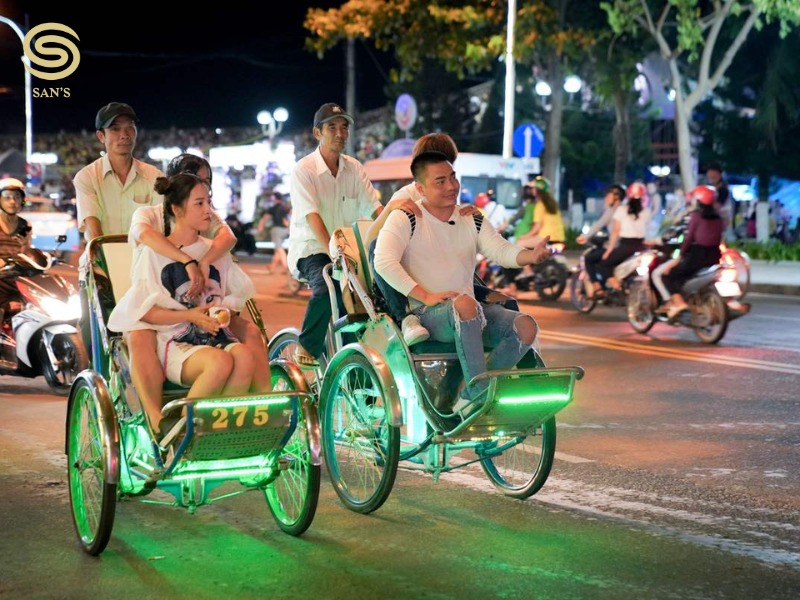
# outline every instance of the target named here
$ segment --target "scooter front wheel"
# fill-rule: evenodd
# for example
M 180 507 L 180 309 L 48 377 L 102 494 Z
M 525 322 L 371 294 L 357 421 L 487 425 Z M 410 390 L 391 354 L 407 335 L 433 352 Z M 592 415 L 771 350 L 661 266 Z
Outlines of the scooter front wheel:
M 52 361 L 46 347 L 47 341 L 44 337 L 48 334 L 44 333 L 37 347 L 38 358 L 41 364 L 43 374 L 48 384 L 56 391 L 66 393 L 79 373 L 88 367 L 88 358 L 87 353 L 78 334 L 56 334 L 49 343 L 55 362 Z

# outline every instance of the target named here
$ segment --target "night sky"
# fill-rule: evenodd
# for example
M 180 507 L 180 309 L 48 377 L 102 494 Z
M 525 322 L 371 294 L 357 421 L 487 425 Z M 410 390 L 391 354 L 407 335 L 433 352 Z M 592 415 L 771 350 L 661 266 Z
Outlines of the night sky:
M 40 3 L 0 0 L 0 14 L 17 22 L 24 31 L 42 23 L 55 22 L 69 26 L 79 35 L 80 65 L 72 75 L 56 81 L 32 80 L 33 88 L 69 87 L 70 98 L 33 98 L 33 132 L 77 131 L 94 128 L 94 117 L 99 107 L 110 101 L 128 102 L 137 111 L 142 127 L 154 129 L 178 128 L 255 126 L 258 111 L 283 106 L 291 113 L 285 130 L 310 129 L 315 110 L 326 101 L 345 102 L 344 47 L 333 48 L 322 61 L 303 47 L 307 33 L 301 25 L 308 6 L 328 8 L 341 5 L 341 1 L 288 2 L 218 2 L 218 8 L 200 9 L 200 4 L 169 2 L 142 2 L 116 5 L 105 14 L 91 14 L 89 6 L 111 6 L 75 3 Z M 0 23 L 0 134 L 24 132 L 24 76 L 19 39 L 7 25 Z M 357 48 L 358 91 L 357 104 L 361 111 L 385 105 L 383 91 L 385 80 L 374 59 L 388 66 L 390 57 L 358 43 Z

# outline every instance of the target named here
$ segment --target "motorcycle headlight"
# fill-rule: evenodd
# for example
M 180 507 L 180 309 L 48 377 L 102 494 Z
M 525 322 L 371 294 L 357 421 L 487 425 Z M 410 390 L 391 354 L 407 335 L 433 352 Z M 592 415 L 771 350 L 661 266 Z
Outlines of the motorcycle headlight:
M 76 295 L 72 295 L 66 302 L 50 297 L 41 298 L 40 303 L 42 308 L 48 315 L 61 320 L 67 320 L 78 319 L 81 315 L 80 298 Z

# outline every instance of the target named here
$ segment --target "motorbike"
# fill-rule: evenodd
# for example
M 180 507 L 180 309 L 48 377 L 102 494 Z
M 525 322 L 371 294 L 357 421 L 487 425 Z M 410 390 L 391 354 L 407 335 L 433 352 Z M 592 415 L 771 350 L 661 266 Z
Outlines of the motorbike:
M 593 286 L 586 268 L 586 257 L 591 253 L 605 246 L 608 240 L 608 234 L 601 232 L 592 237 L 587 248 L 581 255 L 578 263 L 573 269 L 569 277 L 570 300 L 574 307 L 582 313 L 591 313 L 598 304 L 613 307 L 625 307 L 630 287 L 635 278 L 640 259 L 637 253 L 626 259 L 614 268 L 614 277 L 621 283 L 619 288 L 606 288 L 604 296 L 597 298 L 594 294 Z
M 552 252 L 551 256 L 540 263 L 531 266 L 531 273 L 521 272 L 514 280 L 518 292 L 535 291 L 541 300 L 548 301 L 556 301 L 565 291 L 570 274 L 570 270 L 566 260 L 562 254 L 565 245 L 561 243 L 553 243 L 548 246 Z M 476 275 L 491 288 L 500 288 L 504 286 L 505 273 L 503 268 L 483 256 L 479 256 Z
M 0 277 L 13 280 L 17 291 L 17 298 L 11 298 L 21 303 L 22 307 L 18 312 L 5 311 L 0 328 L 0 374 L 34 378 L 42 374 L 50 387 L 61 393 L 68 392 L 75 376 L 88 367 L 88 357 L 77 329 L 77 324 L 81 310 L 79 297 L 73 286 L 60 275 L 52 272 L 52 267 L 60 261 L 55 256 L 32 247 L 26 252 L 6 259 L 6 263 L 0 271 Z
M 656 266 L 669 259 L 669 253 L 661 249 L 652 249 L 639 254 L 639 266 L 629 292 L 627 304 L 627 320 L 635 331 L 642 334 L 647 333 L 658 320 L 672 325 L 690 328 L 703 343 L 715 344 L 724 336 L 729 322 L 748 313 L 751 305 L 740 302 L 744 294 L 738 280 L 737 266 L 723 263 L 702 269 L 683 285 L 681 293 L 690 308 L 671 319 L 658 309 L 661 302 L 652 281 L 652 273 Z

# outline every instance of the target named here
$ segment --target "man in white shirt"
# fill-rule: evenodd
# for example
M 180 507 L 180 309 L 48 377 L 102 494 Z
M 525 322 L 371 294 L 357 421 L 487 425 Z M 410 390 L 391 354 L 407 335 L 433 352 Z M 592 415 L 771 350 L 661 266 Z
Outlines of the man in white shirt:
M 531 316 L 493 303 L 478 303 L 474 297 L 473 278 L 476 254 L 481 253 L 504 266 L 517 267 L 542 261 L 549 256 L 545 238 L 532 249 L 524 249 L 505 240 L 488 221 L 480 216 L 464 215 L 458 210 L 459 184 L 452 165 L 444 154 L 424 151 L 412 160 L 412 171 L 421 199 L 419 203 L 424 218 L 412 220 L 406 211 L 393 211 L 378 236 L 375 252 L 375 269 L 392 287 L 409 297 L 412 310 L 435 341 L 455 343 L 466 382 L 487 370 L 512 368 L 535 343 L 538 326 Z M 486 380 L 468 388 L 452 410 L 463 416 L 485 401 Z M 484 345 L 494 348 L 488 358 L 484 358 Z
M 370 182 L 361 164 L 355 159 L 343 154 L 353 119 L 336 103 L 326 103 L 315 113 L 313 133 L 319 144 L 318 149 L 296 163 L 291 179 L 292 212 L 290 222 L 288 259 L 289 269 L 296 278 L 307 281 L 311 287 L 312 295 L 307 306 L 295 359 L 300 365 L 314 366 L 324 350 L 325 332 L 332 316 L 327 286 L 322 276 L 323 268 L 332 261 L 328 253 L 331 233 L 338 227 L 349 226 L 359 218 L 376 218 L 383 209 L 378 194 Z
M 111 102 L 98 111 L 95 122 L 96 137 L 104 146 L 105 154 L 80 170 L 73 179 L 76 192 L 78 223 L 87 241 L 104 234 L 117 234 L 128 233 L 132 216 L 137 208 L 163 203 L 163 198 L 153 190 L 156 178 L 164 175 L 160 170 L 133 157 L 137 139 L 137 117 L 132 107 L 125 103 Z M 80 328 L 84 344 L 91 357 L 91 337 L 88 318 L 89 310 L 85 286 L 87 258 L 85 253 L 81 256 L 79 268 L 80 293 L 82 309 Z

